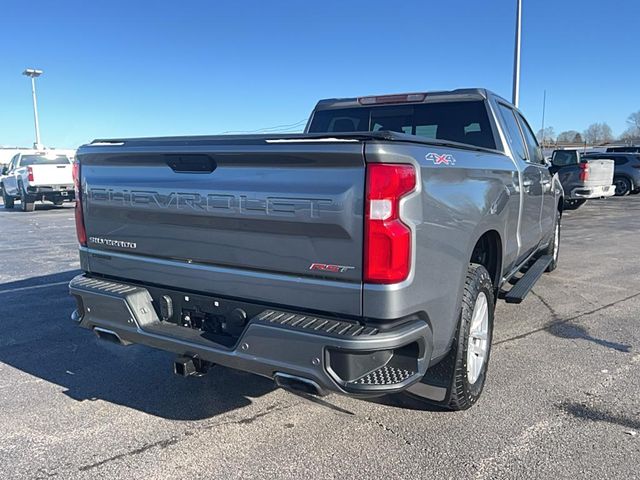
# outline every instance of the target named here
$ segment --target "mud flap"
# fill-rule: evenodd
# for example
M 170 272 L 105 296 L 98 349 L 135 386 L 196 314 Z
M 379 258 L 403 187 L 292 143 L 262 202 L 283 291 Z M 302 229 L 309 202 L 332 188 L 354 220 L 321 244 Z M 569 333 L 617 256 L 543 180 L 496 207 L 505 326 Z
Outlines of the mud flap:
M 406 391 L 412 395 L 428 401 L 437 405 L 446 406 L 449 402 L 453 377 L 454 367 L 456 354 L 454 346 L 444 359 L 435 365 L 429 368 L 423 378 L 415 384 L 409 387 Z

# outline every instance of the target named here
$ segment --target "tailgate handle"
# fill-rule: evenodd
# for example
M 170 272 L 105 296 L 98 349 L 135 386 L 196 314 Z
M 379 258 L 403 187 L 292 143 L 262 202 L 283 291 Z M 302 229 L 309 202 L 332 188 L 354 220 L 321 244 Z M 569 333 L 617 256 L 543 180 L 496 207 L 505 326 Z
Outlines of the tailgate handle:
M 66 168 L 66 165 L 58 165 L 57 168 L 64 168 L 62 169 Z
M 202 154 L 177 154 L 175 155 L 165 155 L 165 160 L 168 166 L 177 173 L 211 173 L 216 169 L 217 165 L 214 159 L 210 155 Z

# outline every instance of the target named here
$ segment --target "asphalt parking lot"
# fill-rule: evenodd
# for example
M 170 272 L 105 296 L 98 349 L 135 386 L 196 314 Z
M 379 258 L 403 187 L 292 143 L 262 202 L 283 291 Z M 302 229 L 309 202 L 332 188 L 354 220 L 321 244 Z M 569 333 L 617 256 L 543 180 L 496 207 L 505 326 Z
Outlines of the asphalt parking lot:
M 491 365 L 483 398 L 471 410 L 455 413 L 419 407 L 401 398 L 361 401 L 335 395 L 322 398 L 304 397 L 276 389 L 268 379 L 220 368 L 198 379 L 177 378 L 172 372 L 173 355 L 137 346 L 122 347 L 98 341 L 91 332 L 78 328 L 68 319 L 74 304 L 65 286 L 78 270 L 72 205 L 61 208 L 39 205 L 33 214 L 0 209 L 0 470 L 2 478 L 470 478 L 638 478 L 640 453 L 640 244 L 640 195 L 590 203 L 564 217 L 559 269 L 543 278 L 522 305 L 498 304 Z

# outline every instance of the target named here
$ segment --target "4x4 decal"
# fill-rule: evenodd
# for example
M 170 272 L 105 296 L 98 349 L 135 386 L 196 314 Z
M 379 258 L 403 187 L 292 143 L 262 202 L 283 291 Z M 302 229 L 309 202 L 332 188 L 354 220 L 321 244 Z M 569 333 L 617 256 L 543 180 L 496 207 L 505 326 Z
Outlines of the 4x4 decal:
M 431 152 L 425 155 L 425 159 L 434 163 L 434 165 L 455 165 L 456 159 L 450 154 L 438 154 L 434 152 Z

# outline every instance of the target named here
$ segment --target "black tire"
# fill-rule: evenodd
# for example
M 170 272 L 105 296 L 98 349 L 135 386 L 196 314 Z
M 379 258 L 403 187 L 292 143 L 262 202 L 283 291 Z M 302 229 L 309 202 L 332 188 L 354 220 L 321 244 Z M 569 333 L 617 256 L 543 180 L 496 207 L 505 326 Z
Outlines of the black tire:
M 53 204 L 56 206 L 62 206 L 64 202 L 65 201 L 61 199 L 57 199 L 53 201 Z
M 554 271 L 558 265 L 560 244 L 561 232 L 561 215 L 559 212 L 556 218 L 556 222 L 554 228 L 554 232 L 551 240 L 548 246 L 543 250 L 542 255 L 550 255 L 553 259 L 545 271 L 550 272 Z
M 614 179 L 615 192 L 615 196 L 625 196 L 629 194 L 632 190 L 632 186 L 631 182 L 628 178 L 620 176 L 616 176 Z
M 470 263 L 466 277 L 460 315 L 455 337 L 451 349 L 445 358 L 435 366 L 431 368 L 441 372 L 445 372 L 448 384 L 446 398 L 440 402 L 421 397 L 413 393 L 406 392 L 412 399 L 428 404 L 434 404 L 455 411 L 468 409 L 477 402 L 483 390 L 486 378 L 490 356 L 495 302 L 493 285 L 489 273 L 483 265 Z M 476 302 L 482 293 L 485 297 L 487 302 L 488 327 L 486 342 L 486 351 L 485 358 L 477 378 L 471 383 L 468 374 L 468 351 L 471 323 Z
M 565 210 L 575 210 L 579 208 L 581 206 L 586 203 L 587 199 L 570 199 L 564 201 L 563 208 Z
M 3 185 L 2 187 L 2 193 L 4 208 L 7 209 L 13 209 L 14 207 L 14 198 L 8 195 L 5 190 Z
M 35 200 L 28 195 L 22 184 L 20 184 L 21 198 L 21 210 L 24 212 L 33 212 L 35 209 Z

